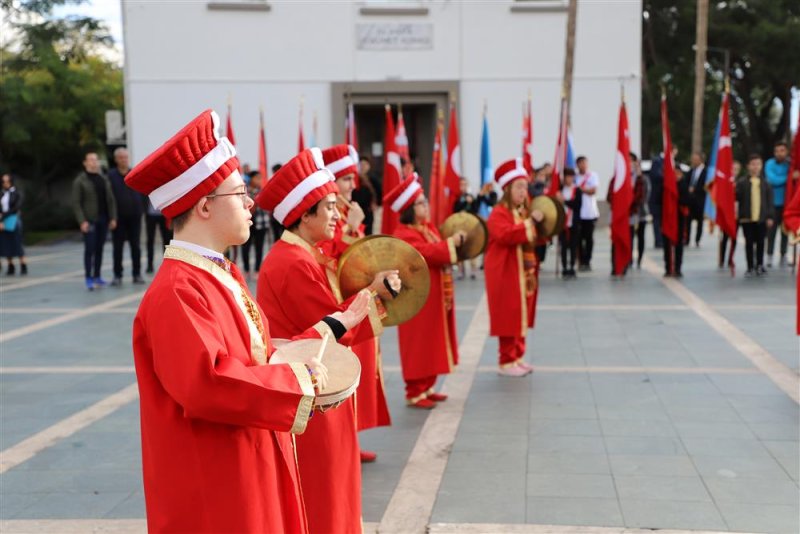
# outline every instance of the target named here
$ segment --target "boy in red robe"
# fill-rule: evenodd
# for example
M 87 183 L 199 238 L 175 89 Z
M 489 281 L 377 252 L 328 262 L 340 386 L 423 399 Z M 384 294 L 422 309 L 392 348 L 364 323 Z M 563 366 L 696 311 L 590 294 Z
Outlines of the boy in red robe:
M 338 190 L 336 207 L 341 217 L 336 222 L 334 238 L 320 243 L 320 247 L 326 255 L 338 261 L 349 246 L 364 237 L 364 212 L 358 204 L 351 201 L 358 169 L 359 155 L 352 145 L 341 144 L 322 150 L 324 165 L 333 173 Z M 361 362 L 361 378 L 356 395 L 356 414 L 357 430 L 360 431 L 381 426 L 389 426 L 391 422 L 385 392 L 380 353 L 379 336 L 369 340 L 355 344 L 351 348 Z M 375 462 L 377 455 L 373 451 L 360 450 L 360 462 Z
M 334 176 L 325 166 L 321 151 L 315 147 L 300 153 L 281 168 L 266 185 L 256 200 L 261 208 L 270 211 L 285 228 L 281 238 L 272 248 L 262 264 L 258 279 L 257 300 L 266 311 L 272 335 L 282 338 L 295 336 L 312 326 L 309 318 L 315 314 L 325 315 L 346 309 L 352 299 L 343 302 L 338 287 L 335 260 L 324 254 L 317 244 L 333 238 L 339 216 L 336 207 L 337 188 Z M 305 433 L 296 439 L 297 453 L 301 484 L 306 506 L 310 533 L 361 533 L 361 477 L 354 402 L 351 398 L 335 409 L 314 417 Z M 340 339 L 341 344 L 348 346 L 371 340 L 383 331 L 376 299 L 370 299 L 368 321 L 364 321 Z M 396 271 L 377 273 L 370 287 L 372 294 L 390 298 L 388 290 L 384 286 L 384 279 L 397 291 L 401 287 Z
M 425 304 L 418 314 L 398 327 L 399 348 L 403 375 L 406 386 L 406 403 L 412 408 L 431 409 L 439 402 L 446 400 L 447 396 L 433 390 L 438 375 L 450 373 L 458 361 L 458 340 L 456 332 L 452 266 L 457 263 L 456 247 L 463 245 L 466 235 L 462 231 L 444 240 L 438 230 L 430 221 L 430 209 L 415 172 L 386 195 L 384 205 L 399 215 L 399 223 L 394 232 L 394 236 L 407 242 L 416 248 L 424 258 L 429 268 L 430 278 L 430 291 Z
M 499 374 L 516 377 L 525 376 L 533 371 L 533 367 L 524 361 L 527 328 L 534 326 L 536 296 L 538 292 L 538 262 L 533 248 L 537 237 L 534 221 L 541 220 L 541 212 L 528 213 L 528 201 L 527 174 L 520 157 L 503 163 L 495 170 L 495 180 L 504 195 L 494 208 L 487 221 L 489 236 L 484 258 L 484 268 L 490 319 L 490 335 L 499 337 Z
M 240 273 L 221 253 L 230 246 L 244 243 L 249 233 L 252 203 L 239 172 L 234 146 L 218 133 L 219 116 L 208 109 L 137 166 L 126 178 L 127 185 L 143 194 L 172 221 L 175 238 L 165 252 L 165 260 L 142 301 L 133 325 L 133 349 L 140 396 L 144 491 L 149 532 L 277 532 L 306 533 L 307 525 L 291 433 L 302 433 L 314 409 L 314 379 L 323 387 L 327 370 L 319 361 L 303 364 L 267 364 L 273 348 L 262 310 L 256 305 Z M 326 317 L 297 336 L 307 338 L 355 327 L 367 313 L 369 295 L 363 294 L 347 312 Z

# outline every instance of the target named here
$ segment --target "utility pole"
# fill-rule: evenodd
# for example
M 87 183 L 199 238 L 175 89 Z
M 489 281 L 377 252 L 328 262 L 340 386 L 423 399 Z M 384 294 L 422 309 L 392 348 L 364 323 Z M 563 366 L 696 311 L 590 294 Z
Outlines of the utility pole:
M 567 30 L 566 46 L 565 63 L 563 81 L 563 90 L 566 101 L 567 111 L 567 116 L 570 116 L 570 110 L 574 63 L 576 25 L 577 7 L 577 0 L 569 0 L 568 7 Z
M 707 48 L 708 10 L 709 4 L 708 0 L 697 0 L 697 12 L 695 56 L 695 79 L 691 150 L 693 152 L 702 152 L 702 137 L 703 115 L 705 83 L 705 68 Z

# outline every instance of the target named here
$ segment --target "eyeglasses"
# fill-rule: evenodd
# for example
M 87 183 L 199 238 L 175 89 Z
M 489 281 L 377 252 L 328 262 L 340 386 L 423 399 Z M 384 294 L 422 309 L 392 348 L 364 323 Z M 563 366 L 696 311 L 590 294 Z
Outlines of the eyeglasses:
M 415 201 L 413 205 L 415 206 L 419 206 L 428 205 L 429 203 L 430 202 L 426 199 L 422 199 L 424 200 Z
M 250 199 L 247 190 L 243 191 L 234 192 L 226 193 L 218 193 L 214 194 L 206 195 L 206 198 L 211 198 L 229 196 L 239 196 L 243 206 L 246 208 Z

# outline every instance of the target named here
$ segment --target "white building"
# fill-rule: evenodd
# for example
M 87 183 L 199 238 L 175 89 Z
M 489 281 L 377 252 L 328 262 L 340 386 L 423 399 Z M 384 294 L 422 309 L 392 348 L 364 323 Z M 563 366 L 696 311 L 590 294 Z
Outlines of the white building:
M 224 119 L 227 102 L 232 101 L 234 131 L 242 161 L 257 166 L 258 108 L 264 108 L 270 166 L 296 154 L 300 100 L 304 102 L 304 134 L 310 139 L 314 114 L 318 125 L 316 145 L 324 146 L 343 141 L 346 99 L 355 103 L 361 152 L 378 156 L 382 152 L 383 103 L 403 103 L 411 141 L 412 157 L 416 152 L 420 173 L 428 176 L 437 107 L 446 110 L 449 95 L 456 98 L 462 151 L 462 173 L 474 183 L 478 182 L 483 103 L 487 103 L 493 164 L 521 154 L 522 105 L 531 92 L 534 126 L 534 165 L 552 160 L 555 148 L 566 39 L 566 0 L 279 1 L 275 0 L 122 0 L 125 49 L 125 93 L 129 144 L 134 162 L 139 161 L 203 109 L 215 108 Z M 625 92 L 631 130 L 631 147 L 638 152 L 640 144 L 641 0 L 579 0 L 571 119 L 576 151 L 589 157 L 592 168 L 601 175 L 603 193 L 613 168 L 621 84 Z

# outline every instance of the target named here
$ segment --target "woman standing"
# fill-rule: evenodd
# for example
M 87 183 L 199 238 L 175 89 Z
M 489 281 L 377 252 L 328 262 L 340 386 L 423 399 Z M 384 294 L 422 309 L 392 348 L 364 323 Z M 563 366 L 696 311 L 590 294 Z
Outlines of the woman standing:
M 466 235 L 463 231 L 443 240 L 437 228 L 430 222 L 430 209 L 415 172 L 387 194 L 383 204 L 399 215 L 399 224 L 394 232 L 394 236 L 407 242 L 416 248 L 424 258 L 430 270 L 430 290 L 426 303 L 416 316 L 398 327 L 399 345 L 403 376 L 406 386 L 406 401 L 411 408 L 432 409 L 437 403 L 447 399 L 447 395 L 434 392 L 433 387 L 439 374 L 448 374 L 458 362 L 458 339 L 456 333 L 452 267 L 457 261 L 456 247 L 463 245 Z
M 12 259 L 18 256 L 20 263 L 20 274 L 25 276 L 28 272 L 22 242 L 22 233 L 20 211 L 22 200 L 21 194 L 16 189 L 12 175 L 5 173 L 2 177 L 2 195 L 0 199 L 1 218 L 0 225 L 0 257 L 6 257 L 8 264 L 6 274 L 10 276 L 17 273 Z
M 534 326 L 535 305 L 538 288 L 538 262 L 534 250 L 537 234 L 533 221 L 541 221 L 542 213 L 537 210 L 529 214 L 527 173 L 520 157 L 503 163 L 495 170 L 495 181 L 504 194 L 488 218 L 489 239 L 485 253 L 485 276 L 490 317 L 490 335 L 499 337 L 499 375 L 516 377 L 525 376 L 533 371 L 533 367 L 524 361 L 526 336 L 527 329 Z

